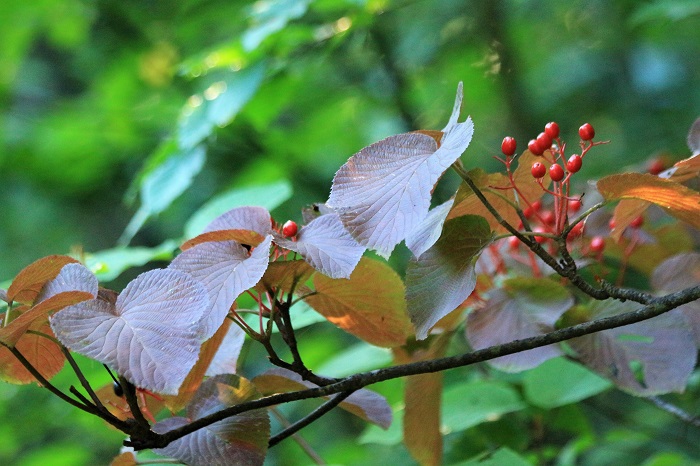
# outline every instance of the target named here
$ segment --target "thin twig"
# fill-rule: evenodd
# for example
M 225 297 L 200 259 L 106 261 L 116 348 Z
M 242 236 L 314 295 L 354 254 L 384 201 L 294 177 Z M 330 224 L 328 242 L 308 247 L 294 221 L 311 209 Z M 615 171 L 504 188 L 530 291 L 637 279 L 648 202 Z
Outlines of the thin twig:
M 320 456 L 303 437 L 297 433 L 290 434 L 292 438 L 300 447 L 316 464 L 320 465 L 324 465 L 327 463 Z M 269 410 L 285 428 L 288 428 L 293 424 L 287 420 L 277 408 L 273 407 Z M 273 445 L 269 445 L 270 448 Z
M 700 416 L 694 416 L 688 413 L 677 406 L 658 397 L 654 396 L 646 398 L 646 399 L 661 409 L 681 420 L 696 427 L 700 427 Z
M 108 412 L 99 399 L 77 364 L 75 360 L 70 353 L 67 348 L 61 346 L 61 350 L 68 361 L 74 372 L 78 378 L 81 384 L 92 400 L 94 404 L 99 410 L 104 412 Z

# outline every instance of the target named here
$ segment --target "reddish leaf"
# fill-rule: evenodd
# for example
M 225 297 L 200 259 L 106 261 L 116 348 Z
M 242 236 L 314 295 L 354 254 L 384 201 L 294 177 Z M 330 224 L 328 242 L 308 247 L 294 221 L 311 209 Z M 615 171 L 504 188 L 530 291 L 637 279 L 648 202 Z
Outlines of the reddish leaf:
M 416 259 L 411 259 L 406 270 L 406 298 L 409 314 L 416 329 L 416 338 L 420 340 L 426 338 L 430 329 L 441 319 L 463 303 L 474 289 L 476 284 L 476 275 L 474 269 L 475 259 L 492 238 L 490 227 L 483 217 L 473 216 L 464 216 L 445 222 L 442 235 L 435 245 Z
M 700 153 L 696 153 L 696 154 L 688 158 L 675 163 L 674 166 L 659 174 L 659 177 L 668 179 L 675 182 L 680 183 L 696 177 L 700 174 Z
M 136 459 L 134 453 L 128 451 L 122 453 L 113 459 L 109 466 L 135 466 L 139 464 Z
M 446 169 L 455 161 L 468 146 L 473 133 L 473 123 L 469 117 L 464 123 L 457 123 L 462 100 L 462 85 L 460 82 L 454 108 L 440 145 L 430 136 L 418 133 L 407 133 L 390 137 L 369 146 L 350 158 L 335 175 L 330 197 L 327 204 L 338 212 L 345 227 L 360 244 L 375 250 L 384 257 L 388 257 L 396 245 L 408 235 L 421 223 L 428 213 L 433 188 Z
M 306 262 L 302 260 L 292 260 L 290 261 L 279 261 L 270 263 L 262 278 L 255 287 L 259 292 L 264 292 L 269 290 L 276 289 L 286 292 L 290 291 L 292 288 L 304 283 L 314 272 L 314 269 Z
M 7 291 L 7 296 L 9 300 L 29 304 L 33 303 L 44 284 L 58 275 L 63 266 L 69 263 L 74 263 L 78 261 L 68 256 L 58 255 L 52 255 L 40 259 L 25 267 L 15 278 Z
M 301 228 L 294 241 L 278 235 L 274 240 L 279 246 L 298 253 L 315 269 L 332 278 L 349 278 L 366 249 L 359 244 L 353 238 L 345 229 L 337 214 L 333 213 L 320 216 Z
M 253 247 L 257 246 L 266 238 L 253 230 L 233 229 L 229 229 L 227 230 L 217 230 L 203 233 L 187 241 L 181 245 L 180 250 L 185 251 L 199 244 L 214 241 L 225 241 L 230 240 Z
M 207 339 L 213 335 L 222 323 L 235 300 L 239 295 L 256 284 L 263 275 L 268 265 L 270 248 L 272 236 L 268 235 L 266 239 L 257 247 L 250 252 L 239 244 L 233 241 L 213 242 L 203 243 L 183 252 L 172 261 L 168 268 L 185 272 L 201 282 L 206 286 L 209 298 L 210 304 L 203 317 L 202 326 L 202 340 Z
M 650 202 L 660 206 L 669 214 L 695 227 L 700 229 L 700 193 L 675 182 L 663 179 L 650 174 L 626 173 L 606 177 L 597 182 L 597 188 L 606 200 L 631 199 L 638 199 Z
M 270 432 L 269 418 L 266 410 L 258 409 L 239 414 L 207 426 L 173 442 L 164 448 L 153 450 L 158 454 L 175 458 L 191 466 L 231 465 L 252 466 L 262 466 L 265 459 Z M 191 420 L 195 420 L 222 409 L 259 398 L 259 394 L 251 382 L 235 375 L 225 375 L 207 379 L 201 386 L 187 410 L 187 417 L 172 417 L 159 422 L 152 427 L 156 433 L 163 433 L 188 424 Z
M 120 420 L 134 419 L 125 396 L 116 396 L 114 383 L 110 382 L 100 388 L 95 393 L 107 410 Z M 160 396 L 156 397 L 146 393 L 143 393 L 144 396 L 137 396 L 137 401 L 142 412 L 146 410 L 155 416 L 166 407 L 165 406 Z
M 581 361 L 600 374 L 610 379 L 622 389 L 638 395 L 648 396 L 684 390 L 695 366 L 697 351 L 693 336 L 682 315 L 675 310 L 646 321 L 600 332 L 571 340 L 570 344 L 578 354 Z M 595 301 L 589 305 L 589 312 L 597 319 L 636 310 L 641 305 L 627 301 L 623 303 L 611 299 L 603 301 Z
M 472 312 L 468 317 L 466 331 L 467 339 L 475 350 L 510 342 L 514 340 L 537 336 L 554 330 L 554 325 L 561 315 L 573 305 L 573 299 L 565 288 L 552 280 L 520 277 L 508 280 L 500 288 L 490 291 L 483 307 Z M 545 361 L 562 354 L 556 345 L 550 345 L 491 360 L 488 362 L 502 371 L 517 372 L 533 368 Z
M 208 304 L 207 293 L 202 284 L 187 274 L 175 270 L 159 269 L 141 274 L 125 288 L 118 298 L 115 305 L 100 299 L 87 301 L 65 308 L 52 317 L 51 324 L 58 339 L 70 349 L 83 355 L 109 365 L 135 385 L 157 393 L 175 395 L 197 359 L 201 344 L 199 323 Z
M 372 391 L 365 389 L 359 389 L 339 404 L 339 407 L 369 422 L 376 424 L 385 429 L 390 426 L 392 419 L 392 412 L 384 397 Z M 317 388 L 318 386 L 302 379 L 299 375 L 286 369 L 275 367 L 255 377 L 252 381 L 263 395 L 278 393 L 297 391 L 312 388 Z
M 352 274 L 349 280 L 335 280 L 321 274 L 314 275 L 313 281 L 316 293 L 305 298 L 309 305 L 335 325 L 369 343 L 377 346 L 390 347 L 403 345 L 413 330 L 406 312 L 403 283 L 397 274 L 386 264 L 367 258 L 363 258 Z
M 36 368 L 43 377 L 49 380 L 62 369 L 64 361 L 64 356 L 59 346 L 47 337 L 33 333 L 29 333 L 22 336 L 14 347 Z M 0 346 L 0 380 L 14 384 L 26 384 L 37 380 L 28 372 L 7 348 Z M 47 323 L 35 322 L 30 325 L 29 329 L 52 337 L 53 333 Z

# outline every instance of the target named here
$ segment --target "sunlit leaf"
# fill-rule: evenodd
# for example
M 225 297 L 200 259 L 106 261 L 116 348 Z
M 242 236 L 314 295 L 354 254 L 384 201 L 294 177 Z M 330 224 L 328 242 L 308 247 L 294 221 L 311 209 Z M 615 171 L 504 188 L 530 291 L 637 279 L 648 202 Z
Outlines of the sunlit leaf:
M 35 367 L 43 377 L 49 380 L 61 370 L 65 359 L 60 347 L 52 340 L 36 333 L 26 333 L 16 342 L 15 349 L 21 353 L 31 365 Z M 14 384 L 26 384 L 37 380 L 30 373 L 6 347 L 0 345 L 0 380 Z M 53 333 L 47 322 L 35 321 L 30 324 L 29 329 L 52 337 Z
M 263 275 L 268 265 L 270 248 L 272 237 L 268 235 L 264 241 L 249 253 L 247 249 L 234 241 L 212 242 L 202 243 L 183 252 L 172 261 L 169 268 L 186 272 L 204 284 L 208 292 L 210 304 L 208 310 L 204 313 L 202 328 L 202 339 L 208 339 L 219 327 L 228 313 L 231 306 L 239 295 L 256 284 Z
M 378 425 L 385 429 L 392 423 L 392 412 L 384 397 L 367 389 L 361 389 L 356 391 L 337 406 L 359 417 L 364 420 Z M 260 392 L 265 395 L 302 390 L 311 388 L 315 388 L 319 386 L 304 380 L 296 373 L 283 368 L 275 367 L 254 378 L 253 382 Z
M 445 220 L 453 205 L 454 199 L 451 199 L 430 210 L 428 214 L 421 224 L 414 230 L 410 233 L 406 239 L 406 245 L 416 258 L 418 257 L 437 242 L 441 234 Z
M 540 279 L 520 277 L 507 280 L 502 287 L 490 291 L 483 307 L 470 313 L 467 320 L 466 333 L 469 342 L 474 349 L 481 349 L 543 334 L 554 329 L 554 325 L 561 315 L 573 305 L 574 300 L 565 288 L 556 282 L 545 278 Z M 508 372 L 517 372 L 535 367 L 549 359 L 561 355 L 560 349 L 553 344 L 539 348 L 533 349 L 494 359 L 488 362 L 494 366 Z
M 349 279 L 333 279 L 321 274 L 314 275 L 313 280 L 316 293 L 306 297 L 306 302 L 335 325 L 369 343 L 379 346 L 390 347 L 403 345 L 412 331 L 412 326 L 406 313 L 406 306 L 404 298 L 404 285 L 400 278 L 387 264 L 363 257 Z
M 309 4 L 309 0 L 273 0 L 264 3 L 252 9 L 251 14 L 252 26 L 243 34 L 242 41 L 242 45 L 247 52 L 253 51 L 268 37 L 276 32 L 281 30 L 292 20 L 302 17 L 306 12 Z
M 164 448 L 153 450 L 159 454 L 174 458 L 192 466 L 231 465 L 254 466 L 262 466 L 266 455 L 270 429 L 269 417 L 266 410 L 259 409 L 238 414 L 200 429 L 173 442 Z M 187 410 L 187 417 L 172 417 L 159 422 L 152 427 L 155 432 L 162 433 L 186 425 L 192 420 L 196 420 L 214 412 L 249 401 L 255 400 L 260 396 L 254 385 L 247 380 L 235 375 L 220 375 L 206 380 L 199 389 Z
M 415 327 L 417 339 L 425 339 L 429 331 L 437 322 L 464 302 L 474 289 L 476 284 L 476 276 L 474 270 L 474 262 L 479 253 L 491 241 L 491 230 L 484 217 L 472 216 L 463 216 L 445 222 L 442 235 L 433 246 L 419 257 L 411 259 L 406 270 L 406 297 L 408 312 Z
M 652 285 L 656 291 L 667 293 L 677 291 L 700 284 L 700 253 L 694 252 L 687 252 L 671 257 L 660 264 L 653 272 L 651 278 Z M 684 315 L 695 337 L 696 344 L 700 349 L 700 301 L 696 300 L 675 309 Z
M 561 357 L 549 360 L 525 373 L 523 380 L 524 397 L 532 404 L 541 408 L 550 409 L 579 401 L 595 395 L 609 388 L 612 383 L 578 364 Z
M 700 193 L 675 182 L 663 179 L 651 174 L 627 173 L 608 176 L 598 181 L 597 188 L 606 200 L 631 199 L 638 199 L 648 201 L 661 207 L 669 214 L 695 227 L 700 229 Z
M 278 245 L 282 247 L 298 253 L 313 267 L 322 273 L 332 278 L 349 278 L 352 272 L 360 260 L 365 250 L 344 228 L 337 214 L 334 213 L 320 216 L 301 228 L 293 241 L 280 236 L 274 240 Z
M 46 282 L 56 277 L 65 264 L 79 262 L 69 256 L 57 255 L 52 255 L 37 260 L 20 271 L 14 279 L 7 291 L 7 296 L 8 300 L 29 304 L 33 303 L 42 288 Z
M 120 276 L 122 272 L 132 267 L 137 267 L 142 266 L 152 261 L 158 261 L 171 260 L 178 245 L 172 240 L 168 240 L 153 248 L 143 247 L 118 247 L 100 251 L 93 253 L 86 253 L 85 261 L 86 265 L 97 277 L 102 282 L 108 282 L 113 280 Z
M 290 198 L 292 194 L 291 184 L 284 179 L 273 183 L 232 189 L 218 195 L 211 199 L 194 214 L 187 222 L 185 226 L 185 237 L 191 238 L 203 232 L 206 226 L 219 216 L 234 208 L 246 206 L 258 206 L 270 211 L 276 208 Z
M 646 321 L 600 332 L 570 340 L 570 344 L 578 354 L 580 360 L 600 374 L 612 380 L 618 387 L 635 394 L 646 396 L 684 390 L 695 365 L 697 351 L 693 336 L 682 315 L 675 310 Z M 589 306 L 589 310 L 595 318 L 602 318 L 636 310 L 641 306 L 637 303 L 616 301 L 610 299 L 603 301 L 594 301 Z
M 238 325 L 230 324 L 227 330 L 222 326 L 226 331 L 220 344 L 206 371 L 206 377 L 212 377 L 217 375 L 230 374 L 235 374 L 237 371 L 237 363 L 245 338 L 245 333 Z
M 200 335 L 200 320 L 208 304 L 207 293 L 203 285 L 186 274 L 175 270 L 157 269 L 140 275 L 128 285 L 118 297 L 115 304 L 99 299 L 82 302 L 64 309 L 52 317 L 51 325 L 58 339 L 66 346 L 72 350 L 110 366 L 136 386 L 158 393 L 175 394 L 197 360 L 201 344 Z
M 327 204 L 338 212 L 345 227 L 360 244 L 376 251 L 387 258 L 395 246 L 416 228 L 428 214 L 433 187 L 446 169 L 455 161 L 468 146 L 473 133 L 473 123 L 469 117 L 464 123 L 457 123 L 462 100 L 462 86 L 460 82 L 454 108 L 440 145 L 432 137 L 418 133 L 408 133 L 390 137 L 367 147 L 349 159 L 335 175 L 330 197 Z

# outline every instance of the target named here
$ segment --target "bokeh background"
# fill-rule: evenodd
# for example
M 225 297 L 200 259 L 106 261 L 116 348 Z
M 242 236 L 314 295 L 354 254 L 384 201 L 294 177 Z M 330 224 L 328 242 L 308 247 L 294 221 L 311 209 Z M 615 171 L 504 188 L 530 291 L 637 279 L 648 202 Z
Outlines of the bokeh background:
M 173 253 L 175 242 L 197 227 L 193 216 L 203 207 L 216 210 L 212 200 L 251 199 L 271 204 L 276 220 L 301 219 L 300 206 L 327 198 L 334 171 L 355 151 L 386 136 L 410 130 L 443 128 L 450 113 L 457 83 L 464 81 L 466 111 L 475 121 L 475 136 L 463 159 L 468 168 L 500 169 L 493 159 L 505 134 L 515 136 L 521 149 L 551 119 L 560 123 L 563 137 L 575 142 L 577 127 L 588 120 L 601 138 L 612 141 L 588 156 L 580 177 L 590 179 L 625 168 L 643 171 L 654 157 L 668 164 L 689 155 L 685 139 L 690 124 L 700 113 L 700 3 L 693 0 L 609 1 L 479 0 L 160 0 L 2 0 L 0 10 L 0 283 L 6 283 L 23 267 L 44 255 L 71 252 L 109 265 L 102 278 L 114 289 Z M 446 437 L 446 464 L 457 463 L 495 445 L 507 445 L 530 460 L 553 464 L 691 464 L 698 459 L 698 428 L 678 421 L 644 401 L 611 390 L 555 414 L 534 409 Z M 122 436 L 36 388 L 1 384 L 0 389 L 0 465 L 107 465 L 118 449 Z M 401 445 L 357 442 L 365 426 L 341 413 L 333 413 L 302 434 L 329 464 L 413 464 Z M 333 367 L 331 357 L 355 339 L 318 324 L 305 330 L 305 348 L 312 365 Z M 271 451 L 268 464 L 309 464 L 312 460 L 290 439 Z M 691 412 L 700 413 L 697 376 L 686 394 L 673 399 Z M 437 190 L 436 200 L 447 199 L 458 181 L 449 174 Z M 398 380 L 377 388 L 397 403 L 402 384 Z M 83 360 L 86 371 L 102 383 L 109 381 L 101 366 Z M 390 362 L 387 353 L 364 351 L 378 366 Z M 469 376 L 467 369 L 448 372 L 447 381 Z M 289 410 L 292 418 L 315 405 L 310 402 Z M 75 383 L 62 372 L 56 384 Z M 260 355 L 251 347 L 249 359 Z

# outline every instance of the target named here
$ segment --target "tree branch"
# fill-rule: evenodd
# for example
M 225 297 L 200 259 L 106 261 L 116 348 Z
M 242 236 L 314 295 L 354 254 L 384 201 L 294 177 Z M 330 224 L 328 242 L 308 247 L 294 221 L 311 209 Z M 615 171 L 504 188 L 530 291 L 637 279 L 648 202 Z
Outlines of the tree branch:
M 276 394 L 227 408 L 196 420 L 186 425 L 163 434 L 141 438 L 133 437 L 123 444 L 138 450 L 152 448 L 163 448 L 173 441 L 214 423 L 240 413 L 288 402 L 331 395 L 337 393 L 357 390 L 375 383 L 406 376 L 443 371 L 449 369 L 466 366 L 504 356 L 552 344 L 601 331 L 640 322 L 657 316 L 690 302 L 700 299 L 700 285 L 656 298 L 652 298 L 651 302 L 637 310 L 615 316 L 603 318 L 575 325 L 537 336 L 514 341 L 455 356 L 394 366 L 353 375 L 332 384 L 320 387 L 292 392 Z

